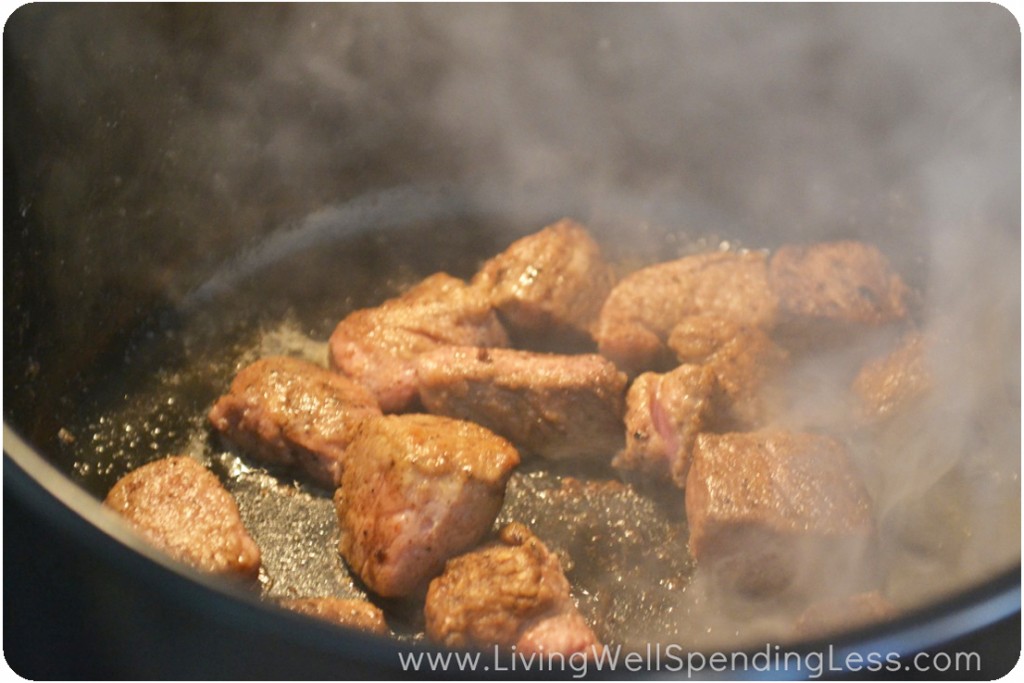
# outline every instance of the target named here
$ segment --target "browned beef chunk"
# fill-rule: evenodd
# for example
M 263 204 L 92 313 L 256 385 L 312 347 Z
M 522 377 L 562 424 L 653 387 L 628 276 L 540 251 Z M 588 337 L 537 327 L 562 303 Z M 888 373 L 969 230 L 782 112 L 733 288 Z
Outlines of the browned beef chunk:
M 612 363 L 595 354 L 569 356 L 504 349 L 483 349 L 468 347 L 449 347 L 421 356 L 417 370 L 421 399 L 428 411 L 476 422 L 507 438 L 521 448 L 546 458 L 559 459 L 582 456 L 601 456 L 622 447 L 622 424 L 626 378 Z
M 340 625 L 383 635 L 390 633 L 383 614 L 378 607 L 365 600 L 327 597 L 282 600 L 279 604 L 284 608 Z
M 673 365 L 672 353 L 666 347 L 667 336 L 683 317 L 695 315 L 709 315 L 753 326 L 768 328 L 773 324 L 776 312 L 776 300 L 769 288 L 766 256 L 761 253 L 716 252 L 696 255 L 644 268 L 625 277 L 615 286 L 601 310 L 596 335 L 600 352 L 632 375 L 647 370 L 665 370 Z
M 625 421 L 626 431 L 626 447 L 613 460 L 613 466 L 628 474 L 637 473 L 644 479 L 659 481 L 669 479 L 680 488 L 684 488 L 693 446 L 698 433 L 704 430 L 715 405 L 718 385 L 712 370 L 706 366 L 682 365 L 667 374 L 645 373 L 636 378 L 628 390 Z
M 442 272 L 427 278 L 401 296 L 387 301 L 378 307 L 354 311 L 338 324 L 330 339 L 330 360 L 333 367 L 367 387 L 375 396 L 384 412 L 397 412 L 409 408 L 416 400 L 415 358 L 423 353 L 445 345 L 507 346 L 510 341 L 484 292 Z
M 350 379 L 305 361 L 283 357 L 262 359 L 243 369 L 233 381 L 229 393 L 219 399 L 209 413 L 209 420 L 217 430 L 251 456 L 266 462 L 291 466 L 304 472 L 320 485 L 333 489 L 339 483 L 346 448 L 361 420 L 381 414 L 375 398 L 364 388 Z
M 689 582 L 696 565 L 687 549 L 688 530 L 678 514 L 666 515 L 664 506 L 621 481 L 564 477 L 558 480 L 544 471 L 516 471 L 510 480 L 506 502 L 498 518 L 499 526 L 521 519 L 529 519 L 531 529 L 558 556 L 571 583 L 579 610 L 601 639 L 606 634 L 617 634 L 624 648 L 643 648 L 646 643 L 682 639 L 693 616 L 689 610 L 680 607 L 680 592 Z
M 874 533 L 868 496 L 841 443 L 829 437 L 787 432 L 757 432 L 716 435 L 702 434 L 697 438 L 686 488 L 686 509 L 690 530 L 690 547 L 699 564 L 743 593 L 768 594 L 791 588 L 796 591 L 814 590 L 825 581 L 839 589 L 854 576 L 861 576 Z
M 602 257 L 600 248 L 583 226 L 569 219 L 563 219 L 538 232 L 518 240 L 497 256 L 486 262 L 471 282 L 484 290 L 518 345 L 546 349 L 572 350 L 592 344 L 591 328 L 614 282 L 613 271 Z
M 479 550 L 449 560 L 443 574 L 431 582 L 427 595 L 425 608 L 427 636 L 447 647 L 481 649 L 497 646 L 525 653 L 560 653 L 566 655 L 578 652 L 593 654 L 598 645 L 596 637 L 574 605 L 567 580 L 555 555 L 523 525 L 513 522 L 502 529 L 498 541 Z
M 778 338 L 797 348 L 813 347 L 840 341 L 862 328 L 875 327 L 904 319 L 907 314 L 908 289 L 881 252 L 875 246 L 853 241 L 841 241 L 803 246 L 788 246 L 778 249 L 772 257 L 769 266 L 769 283 L 779 302 Z
M 443 569 L 445 560 L 474 546 L 489 530 L 501 506 L 508 477 L 519 461 L 517 451 L 504 439 L 475 424 L 439 416 L 410 414 L 365 421 L 350 445 L 341 486 L 334 497 L 341 531 L 340 551 L 354 572 L 375 592 L 387 597 L 409 596 L 426 587 L 427 582 Z
M 896 617 L 898 613 L 894 605 L 877 591 L 871 591 L 854 595 L 819 601 L 812 604 L 796 619 L 795 631 L 797 636 L 807 638 L 816 637 L 890 620 Z
M 254 579 L 260 568 L 260 551 L 244 527 L 235 501 L 216 476 L 194 459 L 182 455 L 162 459 L 140 467 L 117 481 L 103 503 L 118 513 L 153 544 L 178 560 L 190 564 L 205 572 Z
M 668 340 L 668 345 L 675 353 L 680 362 L 706 365 L 713 371 L 726 399 L 719 418 L 724 424 L 743 429 L 759 426 L 767 421 L 768 406 L 762 392 L 766 384 L 786 361 L 788 354 L 774 343 L 762 329 L 723 318 L 708 316 L 689 316 L 682 319 L 673 329 Z
M 868 362 L 860 370 L 853 383 L 853 391 L 861 418 L 870 423 L 882 422 L 904 411 L 927 394 L 933 385 L 933 380 L 926 356 L 927 344 L 923 335 L 915 331 L 905 335 L 891 352 L 885 356 Z

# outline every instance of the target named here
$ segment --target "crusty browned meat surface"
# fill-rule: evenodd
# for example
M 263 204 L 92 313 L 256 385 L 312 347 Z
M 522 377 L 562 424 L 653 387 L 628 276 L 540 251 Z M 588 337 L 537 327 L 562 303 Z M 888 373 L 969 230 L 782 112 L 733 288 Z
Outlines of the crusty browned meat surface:
M 546 458 L 559 459 L 583 456 L 601 457 L 622 447 L 624 399 L 627 378 L 610 362 L 597 354 L 561 355 L 506 349 L 485 349 L 469 347 L 446 347 L 420 357 L 417 372 L 421 400 L 428 411 L 476 422 L 507 438 L 521 448 Z
M 592 654 L 599 647 L 596 636 L 576 609 L 570 593 L 570 587 L 557 557 L 523 525 L 514 522 L 501 529 L 498 542 L 448 561 L 443 574 L 431 582 L 425 604 L 426 630 L 428 638 L 451 648 L 483 649 L 496 646 L 524 653 Z
M 713 371 L 724 394 L 725 403 L 718 418 L 721 422 L 735 428 L 746 429 L 763 425 L 768 419 L 769 403 L 763 393 L 768 381 L 776 375 L 787 360 L 788 354 L 771 340 L 762 329 L 723 318 L 708 316 L 689 316 L 682 319 L 669 334 L 668 344 L 680 362 L 705 365 Z
M 444 273 L 439 273 L 429 277 L 399 297 L 386 301 L 378 307 L 354 311 L 338 324 L 329 341 L 331 366 L 367 387 L 374 394 L 384 412 L 399 412 L 413 405 L 417 396 L 415 372 L 415 360 L 418 355 L 445 345 L 470 345 L 486 347 L 508 347 L 508 337 L 484 292 Z
M 870 499 L 842 444 L 830 437 L 778 431 L 715 435 L 702 433 L 697 439 L 687 482 L 685 503 L 690 532 L 690 548 L 700 566 L 706 567 L 743 593 L 767 594 L 793 587 L 798 590 L 826 582 L 839 589 L 848 576 L 860 574 L 874 535 Z
M 855 241 L 841 241 L 803 246 L 784 246 L 772 255 L 768 271 L 770 285 L 780 304 L 777 337 L 798 348 L 840 341 L 859 328 L 875 327 L 904 319 L 907 314 L 908 288 L 891 267 L 888 260 L 875 246 Z
M 441 571 L 447 558 L 470 549 L 489 531 L 501 506 L 508 477 L 519 461 L 517 450 L 504 439 L 475 424 L 439 416 L 411 414 L 364 421 L 349 448 L 341 486 L 334 496 L 341 532 L 340 551 L 354 572 L 377 594 L 390 597 L 409 596 L 425 588 L 428 581 Z
M 592 346 L 591 329 L 614 282 L 612 267 L 602 257 L 601 250 L 584 226 L 569 219 L 563 219 L 538 232 L 517 240 L 503 252 L 485 263 L 472 281 L 473 285 L 483 289 L 518 345 L 534 348 L 567 350 L 588 344 Z
M 214 428 L 252 457 L 266 462 L 291 466 L 304 472 L 320 485 L 333 489 L 339 483 L 346 448 L 361 420 L 382 414 L 375 399 L 364 387 L 345 377 L 305 361 L 284 357 L 272 357 L 259 360 L 240 371 L 232 383 L 229 393 L 221 397 L 209 412 L 209 419 Z
M 641 269 L 623 278 L 614 288 L 602 307 L 596 332 L 600 352 L 632 375 L 647 370 L 666 370 L 673 366 L 672 355 L 665 344 L 670 332 L 683 317 L 695 315 L 709 315 L 749 325 L 770 328 L 775 319 L 777 302 L 768 285 L 767 257 L 762 253 L 715 252 L 695 255 Z
M 812 638 L 890 620 L 896 617 L 898 612 L 895 606 L 878 591 L 871 591 L 853 595 L 819 601 L 811 604 L 797 619 L 794 631 L 798 637 Z
M 103 503 L 124 517 L 130 524 L 153 544 L 175 558 L 206 572 L 255 579 L 260 567 L 260 550 L 243 526 L 236 502 L 216 476 L 195 460 L 186 456 L 172 456 L 144 465 L 123 477 L 112 487 Z
M 645 373 L 636 378 L 628 390 L 625 421 L 626 433 L 626 446 L 613 460 L 613 466 L 628 475 L 634 473 L 647 480 L 659 482 L 670 480 L 678 487 L 684 488 L 694 442 L 699 432 L 704 431 L 714 408 L 719 387 L 713 371 L 706 366 L 682 365 L 666 374 Z
M 914 331 L 904 335 L 894 349 L 886 356 L 868 361 L 860 370 L 853 383 L 853 391 L 857 404 L 859 415 L 863 420 L 872 423 L 881 422 L 906 410 L 917 401 L 925 396 L 933 386 L 933 377 L 926 358 L 927 344 L 924 336 L 920 332 Z
M 530 520 L 530 528 L 557 555 L 572 586 L 577 607 L 602 641 L 613 638 L 624 647 L 642 649 L 646 643 L 686 640 L 692 614 L 680 606 L 681 593 L 691 580 L 695 564 L 687 548 L 687 532 L 678 493 L 664 497 L 671 511 L 630 485 L 617 480 L 559 478 L 539 467 L 529 472 L 517 469 L 510 480 L 505 504 L 498 518 L 499 527 L 517 520 Z
M 317 597 L 281 600 L 279 604 L 284 608 L 340 625 L 383 635 L 390 633 L 383 614 L 380 608 L 365 600 L 328 597 Z

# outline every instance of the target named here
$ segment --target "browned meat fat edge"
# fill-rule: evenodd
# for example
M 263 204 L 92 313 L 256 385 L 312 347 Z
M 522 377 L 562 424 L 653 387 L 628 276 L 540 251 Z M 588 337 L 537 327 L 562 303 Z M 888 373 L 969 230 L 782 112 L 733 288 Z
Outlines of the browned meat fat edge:
M 779 248 L 772 256 L 769 266 L 769 283 L 779 302 L 776 338 L 789 347 L 799 350 L 848 342 L 850 336 L 864 330 L 902 321 L 908 316 L 909 288 L 892 269 L 888 260 L 875 246 L 855 241 L 838 241 L 806 245 L 790 245 Z
M 346 627 L 362 630 L 380 635 L 388 635 L 390 631 L 385 620 L 384 614 L 380 608 L 365 600 L 330 597 L 315 597 L 280 600 L 279 605 L 283 608 Z
M 778 303 L 768 285 L 767 257 L 761 253 L 714 252 L 694 255 L 644 268 L 624 277 L 613 289 L 602 307 L 597 326 L 596 336 L 600 352 L 632 376 L 646 370 L 661 371 L 670 369 L 673 358 L 666 344 L 669 333 L 682 318 L 693 315 L 708 315 L 767 329 L 772 328 Z
M 569 584 L 555 555 L 523 525 L 513 522 L 500 531 L 498 540 L 477 550 L 449 560 L 442 575 L 432 581 L 425 602 L 426 631 L 432 640 L 448 647 L 481 649 L 495 646 L 508 650 L 514 648 L 521 653 L 596 654 L 597 638 L 578 612 L 572 600 Z
M 400 296 L 386 301 L 378 307 L 354 311 L 338 324 L 329 340 L 329 360 L 332 368 L 364 385 L 376 398 L 383 412 L 401 412 L 414 407 L 418 398 L 415 376 L 415 358 L 423 353 L 445 345 L 472 345 L 488 347 L 509 346 L 508 336 L 484 293 L 443 272 L 427 278 Z
M 695 365 L 682 365 L 672 371 L 664 374 L 645 373 L 636 378 L 629 388 L 625 420 L 626 434 L 626 447 L 615 456 L 611 464 L 622 473 L 624 477 L 650 483 L 659 483 L 670 479 L 678 488 L 685 488 L 693 444 L 698 434 L 711 424 L 720 389 L 711 368 Z
M 856 582 L 869 577 L 875 532 L 870 499 L 843 446 L 831 437 L 779 431 L 715 435 L 705 434 L 698 436 L 687 481 L 685 506 L 690 530 L 690 548 L 699 565 L 728 572 L 724 580 L 743 593 L 768 594 L 787 590 L 797 576 L 819 586 L 829 582 L 841 588 L 841 578 Z
M 789 360 L 789 354 L 771 340 L 768 334 L 760 328 L 710 316 L 689 316 L 682 319 L 671 331 L 667 343 L 681 363 L 691 363 L 705 366 L 713 372 L 720 392 L 716 397 L 713 414 L 708 420 L 716 425 L 714 431 L 740 431 L 761 427 L 769 422 L 772 413 L 765 392 L 769 383 L 783 372 Z
M 870 360 L 863 365 L 853 382 L 852 389 L 856 404 L 858 416 L 864 423 L 871 424 L 883 423 L 907 411 L 928 395 L 934 384 L 933 373 L 928 360 L 927 353 L 930 345 L 924 334 L 915 329 L 904 335 L 890 352 L 884 356 Z
M 375 398 L 363 387 L 347 378 L 303 360 L 284 357 L 268 357 L 252 363 L 237 374 L 228 393 L 220 398 L 209 412 L 208 418 L 214 428 L 248 455 L 263 462 L 287 466 L 304 473 L 322 487 L 333 489 L 340 481 L 346 449 L 361 420 L 381 415 Z
M 604 259 L 600 247 L 583 225 L 566 218 L 513 242 L 505 251 L 485 262 L 470 283 L 485 292 L 518 346 L 539 350 L 576 351 L 594 347 L 591 332 L 601 308 L 614 283 L 614 270 Z
M 260 567 L 260 550 L 244 527 L 235 501 L 216 476 L 195 460 L 186 456 L 171 456 L 142 466 L 126 475 L 113 485 L 103 504 L 118 513 L 152 544 L 174 558 L 206 572 L 252 580 L 256 578 Z
M 373 592 L 386 597 L 411 596 L 426 588 L 426 583 L 443 569 L 445 560 L 476 545 L 491 527 L 502 504 L 507 480 L 520 458 L 513 445 L 479 425 L 434 415 L 404 415 L 365 420 L 350 447 L 350 457 L 335 499 L 341 533 L 339 550 L 351 568 Z
M 792 245 L 779 248 L 770 258 L 759 252 L 714 252 L 694 255 L 645 267 L 622 278 L 611 291 L 601 309 L 595 334 L 600 352 L 632 376 L 645 371 L 667 371 L 675 360 L 665 345 L 670 332 L 683 319 L 690 316 L 708 316 L 764 330 L 785 347 L 801 350 L 832 345 L 856 332 L 904 320 L 908 313 L 909 289 L 876 246 L 852 241 L 839 241 L 802 246 Z
M 795 636 L 807 638 L 820 636 L 871 624 L 888 621 L 896 617 L 898 612 L 895 606 L 877 590 L 828 600 L 820 601 L 811 604 L 798 617 L 794 626 Z
M 506 349 L 484 349 L 469 347 L 447 347 L 422 356 L 416 369 L 421 398 L 428 411 L 478 423 L 507 438 L 525 451 L 550 459 L 585 457 L 602 457 L 621 448 L 623 437 L 622 425 L 626 377 L 608 360 L 596 354 L 562 355 Z

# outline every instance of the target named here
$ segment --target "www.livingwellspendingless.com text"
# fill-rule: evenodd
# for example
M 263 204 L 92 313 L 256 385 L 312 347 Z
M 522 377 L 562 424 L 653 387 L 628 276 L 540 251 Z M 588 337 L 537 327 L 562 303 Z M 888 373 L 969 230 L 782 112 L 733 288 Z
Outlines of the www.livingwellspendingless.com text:
M 656 643 L 639 650 L 610 645 L 567 655 L 559 653 L 526 653 L 511 649 L 495 648 L 483 652 L 440 651 L 398 652 L 402 671 L 409 673 L 517 674 L 528 675 L 543 673 L 564 674 L 579 679 L 593 673 L 614 671 L 620 673 L 685 673 L 686 677 L 696 678 L 724 673 L 778 673 L 814 679 L 839 672 L 868 673 L 886 672 L 941 673 L 950 672 L 967 673 L 981 671 L 981 658 L 977 652 L 921 653 L 904 656 L 896 652 L 858 652 L 840 651 L 831 646 L 821 651 L 795 652 L 771 644 L 752 652 L 690 652 L 681 645 Z

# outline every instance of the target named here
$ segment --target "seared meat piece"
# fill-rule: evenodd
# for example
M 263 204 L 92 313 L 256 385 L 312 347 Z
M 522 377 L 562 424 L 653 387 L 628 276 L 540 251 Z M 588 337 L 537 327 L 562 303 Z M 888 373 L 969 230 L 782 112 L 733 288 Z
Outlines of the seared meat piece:
M 390 597 L 407 596 L 425 588 L 428 581 L 441 571 L 447 558 L 471 548 L 488 532 L 501 506 L 508 477 L 520 458 L 510 443 L 476 424 L 432 415 L 387 416 L 363 422 L 349 448 L 341 487 L 334 496 L 341 532 L 340 551 L 354 572 L 376 593 Z
M 104 504 L 121 515 L 150 542 L 176 559 L 206 572 L 255 579 L 260 567 L 260 551 L 244 527 L 235 501 L 216 476 L 194 459 L 186 456 L 173 456 L 147 464 L 122 477 L 110 490 Z
M 521 448 L 546 458 L 559 459 L 581 456 L 599 456 L 622 447 L 622 423 L 626 377 L 611 363 L 597 354 L 567 356 L 505 349 L 484 349 L 468 347 L 447 347 L 419 357 L 417 372 L 421 400 L 428 411 L 476 422 L 507 438 Z
M 859 328 L 879 326 L 904 319 L 907 314 L 908 289 L 899 276 L 893 272 L 886 257 L 875 246 L 853 241 L 841 241 L 803 246 L 788 246 L 778 249 L 772 257 L 769 266 L 769 284 L 779 303 L 779 327 L 776 337 L 798 348 L 841 341 Z
M 905 335 L 894 350 L 884 357 L 870 361 L 863 366 L 853 382 L 853 391 L 858 404 L 858 411 L 861 418 L 868 422 L 875 423 L 883 421 L 901 412 L 928 393 L 934 383 L 926 358 L 927 345 L 923 334 L 915 331 Z
M 365 388 L 347 378 L 308 362 L 286 357 L 272 357 L 259 360 L 238 373 L 228 393 L 220 398 L 209 412 L 209 420 L 217 430 L 251 456 L 266 462 L 292 466 L 304 472 L 320 485 L 333 489 L 339 483 L 346 449 L 360 420 L 382 414 L 375 399 Z
M 599 646 L 595 635 L 578 612 L 570 594 L 570 587 L 556 556 L 522 524 L 512 523 L 501 529 L 498 541 L 476 551 L 454 558 L 447 563 L 443 574 L 431 582 L 425 603 L 426 633 L 431 639 L 448 647 L 482 649 L 496 646 L 524 653 L 560 653 L 566 655 L 578 652 L 593 654 Z
M 508 337 L 484 292 L 442 272 L 427 278 L 401 296 L 387 301 L 378 307 L 355 311 L 340 322 L 329 340 L 331 366 L 371 389 L 384 412 L 398 412 L 409 408 L 416 398 L 415 358 L 420 354 L 445 345 L 470 345 L 486 347 L 503 347 L 509 344 Z
M 486 262 L 471 283 L 483 289 L 517 343 L 534 348 L 572 350 L 588 345 L 592 348 L 591 328 L 614 282 L 614 272 L 602 257 L 600 248 L 583 226 L 569 219 L 563 219 L 538 232 L 517 240 L 502 253 Z
M 686 488 L 686 509 L 690 530 L 690 549 L 699 563 L 742 592 L 756 595 L 780 591 L 792 586 L 797 592 L 825 580 L 837 588 L 861 573 L 874 533 L 868 496 L 841 443 L 829 437 L 786 432 L 702 434 L 697 438 Z
M 898 613 L 894 605 L 877 591 L 872 591 L 813 603 L 799 616 L 795 625 L 796 635 L 800 637 L 819 637 L 824 635 L 890 620 L 896 617 Z
M 681 363 L 706 364 L 714 373 L 726 399 L 722 417 L 724 423 L 740 428 L 750 428 L 765 423 L 767 416 L 767 407 L 761 393 L 764 386 L 786 361 L 788 354 L 774 343 L 764 331 L 759 328 L 722 318 L 707 316 L 689 316 L 682 319 L 673 329 L 667 343 Z
M 664 507 L 629 485 L 617 480 L 581 480 L 571 477 L 556 478 L 542 468 L 529 472 L 520 469 L 513 473 L 497 523 L 499 527 L 518 519 L 530 519 L 531 530 L 546 541 L 550 550 L 557 553 L 574 590 L 574 597 L 580 612 L 601 639 L 606 634 L 616 634 L 624 649 L 642 649 L 646 643 L 677 641 L 685 637 L 686 629 L 693 625 L 689 610 L 680 608 L 680 590 L 688 584 L 696 566 L 687 548 L 687 528 L 678 515 L 666 515 Z
M 635 472 L 655 481 L 670 479 L 681 489 L 685 486 L 694 441 L 698 433 L 703 431 L 714 406 L 718 387 L 713 371 L 709 367 L 694 365 L 682 365 L 667 374 L 644 373 L 633 382 L 628 391 L 625 421 L 626 429 L 626 447 L 613 459 L 612 466 L 626 472 Z
M 383 614 L 378 607 L 365 600 L 327 597 L 282 600 L 279 604 L 284 608 L 340 625 L 383 635 L 390 633 Z
M 663 370 L 672 366 L 672 355 L 665 346 L 668 335 L 682 318 L 694 315 L 710 315 L 748 325 L 768 328 L 774 323 L 777 301 L 769 288 L 766 256 L 761 253 L 716 252 L 695 255 L 641 269 L 622 279 L 611 292 L 601 311 L 596 334 L 600 352 L 632 375 L 647 370 Z

